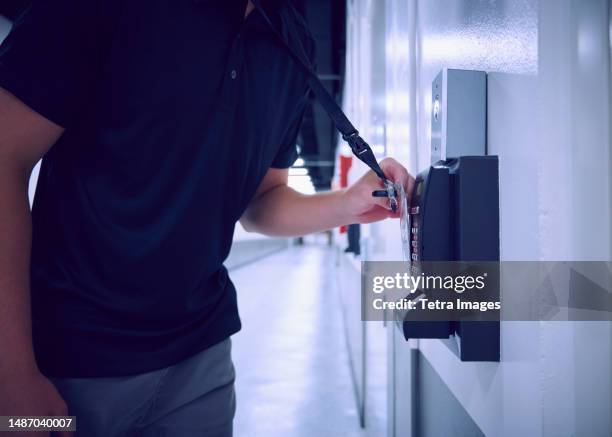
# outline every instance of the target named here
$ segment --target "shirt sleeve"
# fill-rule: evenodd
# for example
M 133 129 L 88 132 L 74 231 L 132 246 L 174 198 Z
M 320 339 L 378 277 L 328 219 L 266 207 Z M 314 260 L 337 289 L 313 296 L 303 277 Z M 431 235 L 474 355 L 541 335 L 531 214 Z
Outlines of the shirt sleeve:
M 298 136 L 308 101 L 307 97 L 305 95 L 298 104 L 292 120 L 289 124 L 278 152 L 273 161 L 271 167 L 282 169 L 291 167 L 298 158 L 297 141 Z
M 74 0 L 51 1 L 47 0 L 34 0 L 16 19 L 9 34 L 0 46 L 0 86 L 13 95 L 39 114 L 61 126 L 66 127 L 70 124 L 76 111 L 78 91 L 78 81 L 81 77 L 80 66 L 82 54 L 79 49 L 77 27 L 77 8 Z

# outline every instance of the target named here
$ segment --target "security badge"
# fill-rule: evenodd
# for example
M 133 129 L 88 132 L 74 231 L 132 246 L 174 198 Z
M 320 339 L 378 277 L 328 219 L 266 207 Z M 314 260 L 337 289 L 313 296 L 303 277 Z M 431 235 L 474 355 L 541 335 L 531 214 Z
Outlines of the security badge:
M 403 189 L 400 184 L 395 184 L 388 179 L 385 178 L 383 181 L 385 188 L 380 190 L 374 190 L 371 195 L 374 197 L 388 198 L 390 207 L 393 212 L 397 212 L 398 206 L 398 195 Z

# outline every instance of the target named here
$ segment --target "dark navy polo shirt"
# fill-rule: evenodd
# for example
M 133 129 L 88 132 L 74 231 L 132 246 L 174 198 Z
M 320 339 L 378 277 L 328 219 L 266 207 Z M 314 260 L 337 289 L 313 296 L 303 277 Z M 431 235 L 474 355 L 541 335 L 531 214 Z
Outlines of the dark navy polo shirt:
M 255 10 L 244 20 L 246 0 L 38 0 L 19 18 L 0 50 L 0 85 L 33 109 L 66 129 L 64 134 L 43 159 L 33 207 L 33 237 L 31 278 L 34 346 L 40 370 L 49 375 L 70 377 L 115 376 L 146 372 L 176 363 L 230 336 L 240 329 L 235 290 L 223 264 L 230 249 L 234 227 L 270 167 L 287 168 L 296 160 L 296 138 L 306 100 L 306 77 Z M 264 6 L 284 34 L 287 26 L 295 26 L 310 57 L 314 48 L 303 21 L 289 4 L 264 1 Z

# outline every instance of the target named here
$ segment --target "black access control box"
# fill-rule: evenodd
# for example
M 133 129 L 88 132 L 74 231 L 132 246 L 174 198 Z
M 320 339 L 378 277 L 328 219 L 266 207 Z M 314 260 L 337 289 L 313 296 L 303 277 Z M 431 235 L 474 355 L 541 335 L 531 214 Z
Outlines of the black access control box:
M 429 262 L 498 262 L 500 257 L 499 220 L 499 166 L 497 156 L 465 156 L 435 163 L 417 176 L 410 207 L 410 254 L 412 271 L 417 271 Z M 403 334 L 407 340 L 411 338 L 434 338 L 445 339 L 450 348 L 464 361 L 499 361 L 499 321 L 418 321 L 405 319 L 400 321 Z

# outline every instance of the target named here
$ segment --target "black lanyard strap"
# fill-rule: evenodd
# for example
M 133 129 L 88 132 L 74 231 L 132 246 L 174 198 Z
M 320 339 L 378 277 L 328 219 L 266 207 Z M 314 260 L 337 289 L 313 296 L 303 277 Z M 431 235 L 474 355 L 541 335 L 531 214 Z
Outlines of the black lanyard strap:
M 308 77 L 308 85 L 317 99 L 333 122 L 335 126 L 341 134 L 343 139 L 348 143 L 354 155 L 363 162 L 377 174 L 386 184 L 389 182 L 379 165 L 371 148 L 359 133 L 346 116 L 335 100 L 326 89 L 319 79 L 306 54 L 300 38 L 296 33 L 295 27 L 288 23 L 287 29 L 292 39 L 299 49 L 299 53 L 293 48 L 286 39 L 276 28 L 261 5 L 259 0 L 251 0 L 252 2 L 272 31 L 285 47 L 292 56 L 305 71 Z

